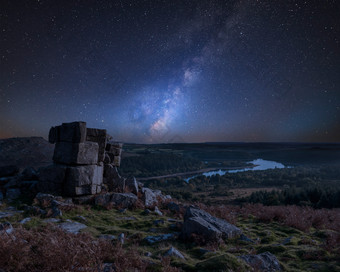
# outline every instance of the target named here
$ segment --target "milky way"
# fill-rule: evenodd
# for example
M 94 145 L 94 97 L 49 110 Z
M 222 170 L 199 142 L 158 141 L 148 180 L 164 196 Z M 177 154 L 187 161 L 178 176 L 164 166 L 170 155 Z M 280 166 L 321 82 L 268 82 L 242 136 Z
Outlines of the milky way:
M 156 143 L 161 142 L 249 141 L 340 141 L 340 33 L 339 4 L 335 1 L 215 1 L 106 1 L 85 2 L 37 0 L 23 2 L 5 1 L 0 11 L 0 137 L 27 136 L 46 136 L 50 126 L 77 120 L 86 121 L 90 127 L 105 128 L 115 139 L 126 142 Z

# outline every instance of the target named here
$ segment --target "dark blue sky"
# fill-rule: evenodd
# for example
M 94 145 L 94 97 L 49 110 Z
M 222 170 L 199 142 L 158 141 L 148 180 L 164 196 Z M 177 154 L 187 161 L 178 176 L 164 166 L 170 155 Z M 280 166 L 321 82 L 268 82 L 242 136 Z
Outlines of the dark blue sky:
M 161 142 L 250 141 L 340 141 L 340 9 L 338 1 L 111 1 L 39 1 L 2 1 L 0 14 L 0 137 L 29 136 L 47 136 L 50 126 L 77 120 L 87 121 L 89 127 L 106 128 L 115 139 L 120 141 L 152 143 Z

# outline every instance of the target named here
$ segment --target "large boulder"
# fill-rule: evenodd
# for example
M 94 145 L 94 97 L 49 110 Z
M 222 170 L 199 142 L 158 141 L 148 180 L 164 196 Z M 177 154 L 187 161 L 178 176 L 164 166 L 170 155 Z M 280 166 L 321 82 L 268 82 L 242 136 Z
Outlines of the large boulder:
M 134 206 L 136 203 L 138 199 L 137 196 L 131 193 L 113 193 L 110 201 L 117 207 L 125 208 L 129 208 Z
M 138 184 L 135 178 L 136 177 L 130 177 L 125 180 L 125 191 L 130 192 L 131 192 L 136 195 L 138 194 Z
M 105 150 L 107 138 L 107 133 L 105 129 L 99 129 L 91 128 L 87 128 L 86 142 L 87 141 L 95 142 L 97 143 L 99 148 L 98 151 L 98 162 L 103 162 L 105 157 Z
M 145 188 L 142 188 L 143 197 L 143 201 L 146 208 L 151 208 L 157 205 L 158 204 L 157 195 L 154 191 L 148 188 L 144 187 Z
M 66 176 L 64 184 L 64 190 L 65 194 L 72 196 L 86 195 L 91 194 L 95 194 L 100 192 L 103 181 L 103 166 L 93 165 L 85 165 L 83 166 L 76 166 L 67 168 Z
M 217 218 L 206 212 L 197 208 L 193 207 L 188 207 L 184 216 L 184 221 L 181 234 L 181 239 L 190 239 L 193 234 L 201 236 L 207 241 L 213 240 L 217 241 L 222 238 L 223 239 L 228 239 L 239 236 L 242 232 L 240 229 L 233 225 L 222 219 Z
M 107 184 L 109 191 L 121 192 L 122 194 L 125 190 L 125 181 L 126 179 L 120 176 L 118 171 L 116 167 L 112 165 L 109 164 L 104 166 L 104 183 Z
M 264 271 L 264 272 L 281 271 L 281 267 L 279 262 L 275 255 L 274 255 L 269 252 L 265 252 L 257 255 L 245 255 L 238 257 L 243 260 L 249 265 L 257 270 Z
M 70 142 L 56 142 L 53 158 L 54 162 L 63 164 L 76 165 L 84 165 L 97 164 L 98 160 L 98 150 L 99 148 L 97 142 L 68 143 Z
M 136 203 L 138 199 L 137 196 L 131 193 L 105 193 L 107 194 L 102 194 L 95 197 L 95 204 L 99 206 L 105 206 L 112 205 L 116 207 L 124 208 L 128 208 L 133 207 Z

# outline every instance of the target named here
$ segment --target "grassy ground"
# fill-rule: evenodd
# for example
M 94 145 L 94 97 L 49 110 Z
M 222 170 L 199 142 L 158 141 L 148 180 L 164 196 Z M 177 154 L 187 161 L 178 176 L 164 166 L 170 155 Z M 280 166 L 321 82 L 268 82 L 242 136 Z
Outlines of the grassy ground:
M 178 267 L 186 271 L 218 271 L 229 268 L 233 271 L 247 271 L 247 266 L 236 257 L 241 255 L 261 253 L 268 251 L 274 254 L 279 260 L 281 265 L 285 271 L 340 271 L 340 259 L 339 244 L 331 244 L 329 237 L 337 231 L 332 230 L 311 228 L 305 231 L 292 227 L 286 226 L 274 220 L 266 223 L 251 215 L 237 214 L 232 218 L 234 222 L 252 242 L 241 241 L 237 239 L 229 240 L 221 244 L 200 245 L 193 242 L 188 243 L 177 240 L 163 242 L 152 245 L 145 242 L 144 238 L 148 236 L 171 233 L 177 233 L 180 229 L 177 223 L 181 221 L 181 214 L 175 215 L 163 208 L 164 216 L 153 214 L 146 215 L 143 210 L 135 209 L 122 212 L 115 209 L 107 210 L 91 207 L 79 207 L 72 210 L 63 212 L 62 221 L 69 219 L 86 224 L 88 227 L 81 231 L 88 233 L 92 236 L 97 237 L 102 234 L 118 235 L 124 232 L 126 239 L 124 249 L 136 248 L 142 258 L 154 264 L 149 267 L 149 271 L 161 271 L 165 264 L 161 257 L 172 245 L 185 255 L 185 260 L 172 257 L 170 261 L 172 266 Z M 49 225 L 39 217 L 33 216 L 31 220 L 23 226 L 31 230 Z M 11 217 L 0 219 L 0 222 L 8 221 L 15 227 L 21 226 L 18 222 L 27 216 L 24 212 Z M 147 252 L 151 252 L 151 256 L 145 257 Z

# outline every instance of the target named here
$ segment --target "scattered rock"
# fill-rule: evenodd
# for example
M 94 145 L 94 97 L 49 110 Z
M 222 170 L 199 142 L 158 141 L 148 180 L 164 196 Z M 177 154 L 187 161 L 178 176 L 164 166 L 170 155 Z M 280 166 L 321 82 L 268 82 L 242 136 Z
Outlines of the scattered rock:
M 3 232 L 8 233 L 6 234 L 11 234 L 14 230 L 12 226 L 9 222 L 3 222 L 5 223 L 1 223 L 0 226 L 0 233 Z
M 131 193 L 113 193 L 110 201 L 116 206 L 118 206 L 124 208 L 129 208 L 133 207 L 136 203 L 138 199 L 137 196 Z
M 145 251 L 144 256 L 149 257 L 153 256 L 152 255 L 152 253 L 150 252 L 146 252 Z
M 25 206 L 24 209 L 28 214 L 33 215 L 39 216 L 43 216 L 47 214 L 47 212 L 39 207 L 35 206 Z
M 98 236 L 99 239 L 108 240 L 110 241 L 117 240 L 117 236 L 108 234 L 102 234 Z
M 156 226 L 165 224 L 165 221 L 162 219 L 158 219 L 160 220 L 154 220 L 153 222 L 154 226 L 155 224 Z
M 186 259 L 185 258 L 182 253 L 175 248 L 174 247 L 170 247 L 170 249 L 166 252 L 165 253 L 163 256 L 168 257 L 166 256 L 174 257 L 182 259 Z
M 233 225 L 222 219 L 217 218 L 206 212 L 197 208 L 188 207 L 184 216 L 184 221 L 182 229 L 181 238 L 184 239 L 190 239 L 193 234 L 199 235 L 204 237 L 208 241 L 212 240 L 217 241 L 222 238 L 227 239 L 239 236 L 242 232 L 240 229 Z
M 142 188 L 143 198 L 144 203 L 146 208 L 151 208 L 156 205 L 158 204 L 157 197 L 153 190 L 152 190 L 148 188 Z
M 241 234 L 239 238 L 239 240 L 243 241 L 244 242 L 255 243 L 255 241 L 254 241 L 246 236 L 247 235 Z
M 77 216 L 76 217 L 76 218 L 84 222 L 88 221 L 87 220 L 84 216 L 79 215 Z
M 137 218 L 133 216 L 126 216 L 124 217 L 117 217 L 116 220 L 127 220 L 128 221 L 133 220 L 137 220 Z
M 154 244 L 158 242 L 162 242 L 165 241 L 172 240 L 176 239 L 178 234 L 176 233 L 168 233 L 170 234 L 165 234 L 153 236 L 148 236 L 144 238 L 144 241 L 148 243 L 149 244 Z
M 138 185 L 136 180 L 135 177 L 130 177 L 125 180 L 125 190 L 132 193 L 136 195 L 138 194 Z
M 124 209 L 120 209 L 119 212 L 120 213 L 125 213 L 127 209 L 128 208 L 122 208 Z
M 274 255 L 269 252 L 265 252 L 258 255 L 245 255 L 238 257 L 243 260 L 248 264 L 253 267 L 260 270 L 261 271 L 269 272 L 274 271 L 281 271 L 281 267 L 275 255 Z
M 25 224 L 30 221 L 31 221 L 31 218 L 29 217 L 27 217 L 18 222 L 21 224 Z
M 49 219 L 44 219 L 43 222 L 48 223 L 58 223 L 62 220 L 55 218 L 47 218 Z
M 154 211 L 154 213 L 160 216 L 164 215 L 163 214 L 159 209 L 157 206 L 155 206 Z
M 104 166 L 104 178 L 103 182 L 108 185 L 109 191 L 121 192 L 122 194 L 125 190 L 125 178 L 124 178 L 119 175 L 117 167 L 114 166 L 110 164 Z
M 144 215 L 149 215 L 151 212 L 151 210 L 147 209 L 146 208 L 143 212 Z
M 74 233 L 75 234 L 79 233 L 79 231 L 87 227 L 87 226 L 81 223 L 72 221 L 70 220 L 65 220 L 67 221 L 57 225 L 61 228 L 66 231 L 70 233 Z
M 89 204 L 89 205 L 94 203 L 94 196 L 92 195 L 88 195 L 90 196 L 83 196 L 75 197 L 72 199 L 75 204 L 86 205 L 84 204 Z
M 0 212 L 0 219 L 10 217 L 14 215 L 16 213 L 9 211 L 3 211 L 5 212 Z
M 119 235 L 117 239 L 122 245 L 123 245 L 125 241 L 125 237 L 124 233 L 123 233 L 119 234 Z

